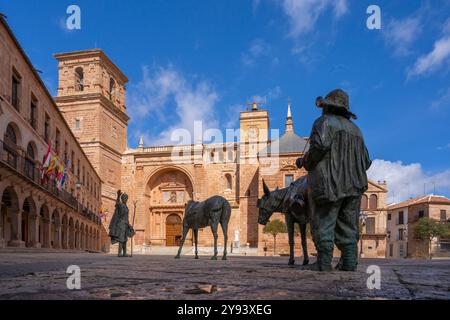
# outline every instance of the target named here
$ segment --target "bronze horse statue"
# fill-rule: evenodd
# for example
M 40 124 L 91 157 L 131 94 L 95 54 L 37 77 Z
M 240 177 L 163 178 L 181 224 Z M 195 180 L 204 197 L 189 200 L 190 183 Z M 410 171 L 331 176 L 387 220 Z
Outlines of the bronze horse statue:
M 294 265 L 295 261 L 294 256 L 294 235 L 295 223 L 298 223 L 301 236 L 301 241 L 303 252 L 303 266 L 309 263 L 306 234 L 307 225 L 310 221 L 311 214 L 307 199 L 308 199 L 307 188 L 307 175 L 293 182 L 289 187 L 281 189 L 277 189 L 271 192 L 263 179 L 263 184 L 264 194 L 262 198 L 258 200 L 259 215 L 258 220 L 258 224 L 266 225 L 274 212 L 279 212 L 284 214 L 288 233 L 290 252 L 289 265 Z
M 227 251 L 228 229 L 228 225 L 231 214 L 231 207 L 228 201 L 224 198 L 220 196 L 214 196 L 202 202 L 188 201 L 185 206 L 185 215 L 183 221 L 183 234 L 178 252 L 175 258 L 179 259 L 188 231 L 192 228 L 193 232 L 195 245 L 195 259 L 198 259 L 198 229 L 210 226 L 214 237 L 214 256 L 210 259 L 217 260 L 218 250 L 217 251 L 218 226 L 220 223 L 224 236 L 224 250 L 222 260 L 226 260 Z

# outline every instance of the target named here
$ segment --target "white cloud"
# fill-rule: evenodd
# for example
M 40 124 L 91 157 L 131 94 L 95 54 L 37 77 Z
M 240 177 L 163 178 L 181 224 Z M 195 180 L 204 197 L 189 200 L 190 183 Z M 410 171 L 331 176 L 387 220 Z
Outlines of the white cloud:
M 151 137 L 147 132 L 137 132 L 136 136 L 142 135 L 146 138 L 145 145 L 154 145 L 175 144 L 171 139 L 172 132 L 177 129 L 187 129 L 193 138 L 194 126 L 194 121 L 202 121 L 204 130 L 211 128 L 218 128 L 218 122 L 215 116 L 214 107 L 218 99 L 218 94 L 208 81 L 197 81 L 194 79 L 193 83 L 189 82 L 184 75 L 171 66 L 165 67 L 155 68 L 154 73 L 150 76 L 150 70 L 146 67 L 143 68 L 143 78 L 139 84 L 134 88 L 130 90 L 129 108 L 132 121 L 136 121 L 142 124 L 142 121 L 152 122 L 159 121 L 164 124 L 165 117 L 175 115 L 177 120 L 174 124 L 169 126 L 155 137 Z M 155 115 L 160 119 L 154 119 Z
M 437 99 L 433 101 L 431 105 L 432 109 L 436 110 L 450 106 L 450 87 L 445 90 L 442 93 Z
M 437 150 L 441 151 L 446 150 L 450 150 L 450 143 L 449 143 L 446 145 L 437 147 Z
M 321 14 L 325 12 L 325 9 L 332 8 L 335 17 L 338 18 L 348 12 L 348 0 L 282 0 L 282 6 L 284 13 L 288 16 L 291 28 L 290 33 L 291 37 L 297 37 L 312 30 Z
M 401 56 L 407 55 L 411 53 L 410 48 L 412 44 L 417 38 L 420 34 L 422 30 L 421 22 L 419 17 L 410 17 L 400 20 L 392 19 L 387 25 L 383 33 L 385 40 L 389 47 L 393 48 L 395 54 Z
M 243 53 L 241 57 L 242 63 L 246 66 L 254 66 L 258 59 L 266 57 L 271 59 L 272 64 L 277 65 L 279 62 L 278 58 L 273 56 L 272 47 L 265 40 L 261 39 L 255 39 L 251 42 L 247 51 Z
M 432 193 L 435 186 L 437 194 L 450 195 L 450 168 L 441 172 L 430 174 L 424 172 L 420 163 L 404 164 L 400 161 L 394 162 L 377 159 L 373 161 L 372 165 L 368 172 L 369 178 L 374 181 L 385 180 L 386 179 L 389 191 L 388 196 L 388 202 L 399 202 L 407 199 L 411 197 L 422 195 L 424 192 L 424 185 L 426 193 Z
M 431 73 L 437 70 L 441 67 L 449 63 L 450 57 L 450 35 L 446 35 L 441 38 L 434 43 L 434 47 L 432 51 L 418 58 L 414 65 L 408 72 L 408 78 L 413 76 L 417 76 Z

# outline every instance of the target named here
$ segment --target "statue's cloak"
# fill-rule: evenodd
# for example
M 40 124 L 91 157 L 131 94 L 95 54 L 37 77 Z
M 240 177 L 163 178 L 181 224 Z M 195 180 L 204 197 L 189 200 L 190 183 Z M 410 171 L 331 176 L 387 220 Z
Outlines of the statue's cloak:
M 109 226 L 109 236 L 111 239 L 111 243 L 114 244 L 118 242 L 126 242 L 129 238 L 133 236 L 133 230 L 129 223 L 129 211 L 127 207 L 124 203 L 118 203 L 117 205 Z

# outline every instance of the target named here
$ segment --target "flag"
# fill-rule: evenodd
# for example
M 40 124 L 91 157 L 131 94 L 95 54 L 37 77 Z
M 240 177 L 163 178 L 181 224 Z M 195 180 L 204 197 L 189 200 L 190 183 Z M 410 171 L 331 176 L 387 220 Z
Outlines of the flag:
M 67 169 L 69 165 L 69 158 L 68 160 L 67 158 L 66 163 L 64 167 L 63 172 L 61 179 L 59 183 L 60 184 L 60 188 L 62 188 L 64 186 L 67 176 Z
M 51 175 L 57 166 L 58 166 L 59 162 L 59 158 L 58 154 L 55 154 L 52 158 L 48 167 L 46 171 L 45 170 L 45 175 Z
M 106 221 L 106 216 L 103 206 L 100 208 L 100 218 L 101 220 L 105 219 Z
M 43 178 L 46 172 L 46 169 L 49 167 L 51 158 L 51 142 L 50 144 L 49 142 L 47 151 L 43 159 L 41 174 L 41 178 Z

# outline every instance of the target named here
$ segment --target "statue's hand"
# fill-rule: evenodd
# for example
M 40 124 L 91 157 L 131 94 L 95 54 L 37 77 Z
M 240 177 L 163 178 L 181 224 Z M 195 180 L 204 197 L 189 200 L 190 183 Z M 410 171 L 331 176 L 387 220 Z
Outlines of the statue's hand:
M 122 193 L 120 189 L 117 191 L 117 196 L 120 197 Z

